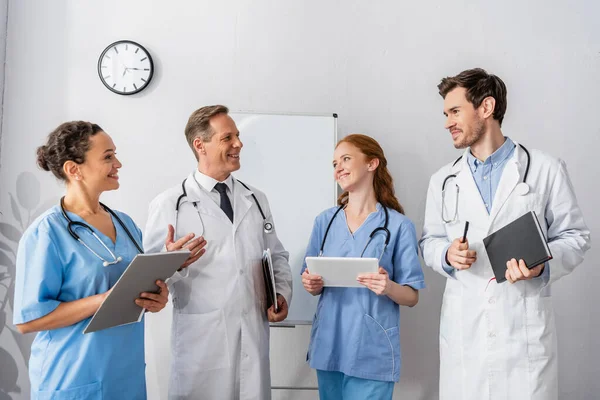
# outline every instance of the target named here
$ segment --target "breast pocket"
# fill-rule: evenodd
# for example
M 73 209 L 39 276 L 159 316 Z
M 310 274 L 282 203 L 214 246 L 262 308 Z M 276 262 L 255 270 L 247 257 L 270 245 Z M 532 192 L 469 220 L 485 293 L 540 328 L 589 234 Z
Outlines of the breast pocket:
M 545 212 L 545 206 L 542 195 L 540 194 L 530 192 L 525 195 L 521 195 L 513 193 L 506 205 L 507 212 L 513 214 L 513 219 L 515 219 L 530 211 L 534 211 L 536 214 L 541 225 L 545 226 L 544 214 Z
M 38 400 L 102 400 L 102 391 L 100 382 L 94 382 L 94 383 L 61 390 L 51 391 L 39 391 L 36 396 Z
M 265 235 L 272 235 L 264 233 L 264 221 L 257 208 L 253 206 L 241 222 L 237 230 L 237 234 L 244 237 L 246 244 L 260 249 L 265 250 L 267 246 L 265 239 Z M 258 255 L 262 257 L 262 254 Z

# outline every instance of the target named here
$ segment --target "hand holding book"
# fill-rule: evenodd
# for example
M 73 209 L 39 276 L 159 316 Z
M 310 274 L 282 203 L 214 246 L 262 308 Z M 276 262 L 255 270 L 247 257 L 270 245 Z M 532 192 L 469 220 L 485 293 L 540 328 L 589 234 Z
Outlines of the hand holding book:
M 544 267 L 544 263 L 553 258 L 541 226 L 534 211 L 530 211 L 483 239 L 489 260 L 497 282 L 501 283 L 507 280 L 512 283 L 520 280 L 531 279 L 540 275 Z
M 528 268 L 523 260 L 521 258 L 518 262 L 514 258 L 506 262 L 507 269 L 505 275 L 506 279 L 511 283 L 514 283 L 520 280 L 527 280 L 532 279 L 539 276 L 542 272 L 544 268 L 545 264 L 541 264 L 531 269 Z

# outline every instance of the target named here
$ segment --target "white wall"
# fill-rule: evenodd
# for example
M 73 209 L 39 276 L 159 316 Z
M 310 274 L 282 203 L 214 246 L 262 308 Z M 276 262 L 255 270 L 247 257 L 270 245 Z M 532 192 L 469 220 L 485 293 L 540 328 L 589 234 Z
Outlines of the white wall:
M 41 180 L 42 194 L 57 192 L 56 182 L 35 168 L 33 148 L 61 121 L 84 118 L 101 124 L 118 141 L 138 140 L 141 154 L 155 132 L 172 132 L 175 141 L 183 141 L 183 128 L 190 113 L 201 105 L 223 103 L 237 110 L 314 113 L 338 112 L 339 137 L 351 132 L 367 133 L 378 139 L 386 151 L 400 200 L 415 223 L 421 227 L 428 176 L 457 155 L 443 126 L 442 103 L 435 88 L 440 78 L 474 66 L 483 67 L 505 79 L 510 99 L 503 132 L 529 147 L 542 149 L 566 160 L 586 219 L 593 234 L 600 228 L 600 214 L 593 204 L 598 195 L 596 154 L 600 144 L 600 73 L 600 28 L 597 21 L 600 3 L 594 0 L 508 0 L 500 2 L 446 1 L 401 2 L 390 0 L 376 2 L 339 0 L 267 1 L 188 1 L 170 2 L 141 0 L 96 2 L 11 0 L 0 177 L 0 210 L 6 215 L 10 208 L 8 192 L 14 192 L 18 174 L 28 170 Z M 560 365 L 560 398 L 592 399 L 600 392 L 600 348 L 596 340 L 600 325 L 598 283 L 600 272 L 594 265 L 600 251 L 595 245 L 580 268 L 554 286 Z M 437 399 L 438 322 L 444 279 L 426 270 L 427 287 L 417 308 L 402 311 L 403 374 L 394 397 L 408 399 Z M 103 87 L 96 74 L 96 59 L 107 44 L 124 37 L 144 44 L 154 56 L 158 71 L 150 88 L 141 95 L 125 97 L 112 94 Z M 281 375 L 301 359 L 307 331 L 298 330 L 290 343 L 278 336 L 273 361 Z M 124 166 L 120 175 L 127 179 L 127 163 L 139 159 L 137 154 L 120 154 Z M 285 343 L 299 349 L 290 356 L 281 351 Z M 162 162 L 160 155 L 148 155 L 148 162 Z M 314 398 L 312 392 L 303 392 L 296 398 Z M 290 391 L 278 397 L 291 398 Z
M 8 0 L 0 0 L 0 152 L 1 150 L 2 124 L 1 124 L 3 113 L 4 84 L 5 58 L 6 52 L 7 34 L 6 36 L 7 30 L 8 6 Z

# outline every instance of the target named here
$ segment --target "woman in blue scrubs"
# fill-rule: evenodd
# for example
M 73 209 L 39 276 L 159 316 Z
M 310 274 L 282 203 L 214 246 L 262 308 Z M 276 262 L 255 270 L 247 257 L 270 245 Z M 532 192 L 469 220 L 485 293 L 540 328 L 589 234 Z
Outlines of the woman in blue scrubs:
M 361 274 L 357 279 L 365 288 L 323 287 L 322 277 L 311 274 L 304 264 L 302 276 L 303 285 L 310 294 L 320 296 L 312 327 L 308 356 L 310 367 L 317 369 L 320 400 L 381 399 L 392 399 L 394 384 L 400 377 L 399 305 L 414 306 L 418 301 L 418 290 L 424 288 L 424 279 L 418 256 L 416 232 L 413 223 L 403 215 L 403 210 L 395 196 L 392 180 L 383 151 L 375 140 L 367 136 L 354 134 L 346 137 L 337 144 L 334 154 L 334 177 L 343 191 L 338 200 L 338 206 L 324 211 L 316 219 L 305 256 L 318 256 L 328 225 L 332 223 L 323 247 L 323 256 L 338 257 L 365 257 L 380 258 L 379 272 L 374 274 Z M 386 235 L 384 229 L 377 230 L 369 242 L 371 233 L 386 224 L 386 208 L 388 213 L 389 244 L 385 247 Z
M 142 244 L 142 233 L 130 217 L 120 211 L 114 211 L 118 219 L 100 205 L 99 199 L 102 192 L 119 188 L 118 171 L 121 167 L 112 139 L 97 125 L 82 121 L 63 123 L 48 136 L 47 144 L 38 148 L 38 165 L 66 183 L 66 193 L 60 204 L 48 210 L 30 225 L 20 241 L 17 256 L 14 322 L 21 333 L 38 332 L 32 346 L 29 368 L 32 399 L 145 399 L 144 323 L 134 323 L 87 334 L 82 333 L 90 318 L 97 310 L 127 266 L 139 251 L 135 244 Z M 142 293 L 136 303 L 147 311 L 156 312 L 164 308 L 168 298 L 168 289 L 164 282 L 157 281 L 159 293 Z M 202 255 L 205 242 L 200 237 L 186 244 L 193 253 L 183 266 L 188 265 Z M 71 221 L 88 224 L 89 230 L 76 225 L 72 227 L 83 243 L 71 237 L 61 205 Z M 174 243 L 169 238 L 166 244 L 169 250 L 179 249 L 190 239 L 190 235 Z

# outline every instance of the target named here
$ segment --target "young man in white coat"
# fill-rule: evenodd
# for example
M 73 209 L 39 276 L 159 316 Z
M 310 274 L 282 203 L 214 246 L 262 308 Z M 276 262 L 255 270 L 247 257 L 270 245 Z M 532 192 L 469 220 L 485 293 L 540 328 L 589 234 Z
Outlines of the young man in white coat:
M 589 231 L 585 224 L 564 162 L 541 151 L 525 147 L 504 136 L 501 127 L 506 109 L 506 87 L 501 79 L 481 69 L 472 69 L 442 80 L 437 89 L 444 100 L 445 128 L 449 130 L 455 148 L 465 150 L 460 159 L 450 162 L 432 176 L 429 184 L 423 232 L 420 245 L 426 264 L 447 278 L 441 313 L 440 330 L 440 400 L 487 399 L 552 400 L 558 398 L 557 355 L 553 309 L 551 303 L 551 285 L 581 263 L 590 243 Z M 507 259 L 506 283 L 496 283 L 483 243 L 483 238 L 531 210 L 535 211 L 553 256 L 551 261 L 529 270 L 522 260 Z M 470 223 L 466 241 L 461 242 L 466 220 Z
M 269 321 L 278 322 L 286 318 L 292 294 L 291 270 L 288 261 L 288 254 L 277 237 L 268 201 L 264 193 L 235 179 L 231 174 L 240 168 L 240 153 L 243 145 L 236 124 L 228 114 L 227 107 L 218 105 L 200 108 L 191 115 L 185 129 L 185 136 L 197 160 L 197 168 L 181 183 L 157 196 L 150 205 L 144 244 L 147 253 L 164 251 L 164 226 L 170 223 L 168 242 L 192 232 L 206 239 L 205 252 L 198 261 L 169 280 L 169 286 L 173 299 L 172 358 L 169 399 L 253 399 L 262 400 L 271 398 L 269 355 Z M 279 310 L 276 314 L 272 305 L 267 311 L 262 265 L 263 249 L 271 250 Z

